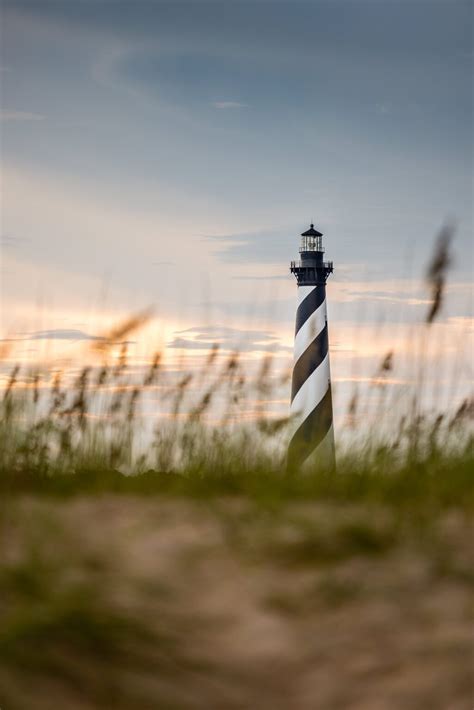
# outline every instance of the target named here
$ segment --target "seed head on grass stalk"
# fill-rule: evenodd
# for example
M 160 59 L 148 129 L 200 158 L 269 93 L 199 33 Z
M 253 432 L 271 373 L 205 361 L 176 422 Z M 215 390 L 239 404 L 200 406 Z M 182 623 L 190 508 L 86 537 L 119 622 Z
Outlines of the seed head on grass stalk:
M 62 383 L 62 372 L 59 370 L 54 373 L 50 398 L 51 404 L 49 412 L 49 416 L 52 416 L 60 411 L 64 404 L 66 397 L 66 393 L 61 389 Z
M 236 405 L 242 400 L 245 390 L 246 384 L 246 380 L 245 375 L 241 374 L 238 379 L 236 385 L 236 393 L 234 396 L 233 401 Z
M 227 427 L 232 417 L 235 408 L 238 404 L 240 400 L 240 395 L 245 384 L 245 379 L 242 374 L 239 373 L 240 367 L 239 359 L 240 355 L 238 351 L 234 351 L 231 355 L 227 363 L 227 381 L 226 400 L 224 412 L 220 423 L 222 427 Z
M 77 414 L 80 427 L 84 428 L 85 426 L 88 407 L 87 393 L 89 376 L 91 368 L 89 367 L 84 367 L 78 377 L 75 383 L 75 396 L 70 408 L 63 413 L 73 415 Z
M 372 379 L 371 384 L 374 386 L 384 386 L 386 383 L 385 379 L 388 373 L 392 371 L 393 369 L 394 352 L 389 350 L 383 358 L 379 366 L 375 375 Z
M 173 416 L 175 419 L 178 417 L 181 407 L 183 401 L 190 384 L 193 378 L 192 374 L 188 373 L 183 376 L 177 385 L 177 389 L 175 397 L 173 403 Z
M 223 385 L 227 383 L 227 391 L 230 392 L 232 388 L 232 385 L 238 365 L 238 353 L 233 351 L 218 374 L 214 382 L 211 384 L 198 403 L 191 411 L 189 415 L 189 421 L 198 421 L 211 405 L 217 392 L 222 389 Z M 217 354 L 217 350 L 213 348 L 206 362 L 205 367 L 206 371 L 211 366 L 207 363 L 214 361 L 213 352 Z M 227 399 L 229 403 L 229 395 Z
M 386 408 L 387 388 L 387 374 L 393 370 L 394 351 L 390 350 L 383 357 L 375 374 L 371 381 L 371 385 L 378 389 L 378 399 L 375 411 L 375 416 L 377 421 L 381 421 Z
M 191 411 L 188 418 L 190 422 L 195 422 L 199 421 L 208 408 L 210 407 L 215 389 L 211 388 L 205 393 L 197 405 Z
M 356 420 L 358 408 L 359 398 L 359 393 L 357 388 L 355 388 L 348 405 L 346 417 L 346 426 L 351 429 L 354 429 L 356 425 Z
M 474 419 L 474 397 L 470 397 L 464 399 L 449 423 L 449 430 L 451 430 L 462 423 Z
M 452 263 L 451 246 L 455 231 L 454 225 L 445 225 L 441 230 L 438 235 L 433 254 L 426 272 L 426 278 L 431 294 L 431 303 L 425 319 L 426 324 L 429 325 L 434 321 L 440 310 L 443 304 L 446 276 L 448 270 Z
M 273 355 L 270 353 L 268 353 L 263 357 L 257 380 L 256 386 L 258 394 L 263 396 L 267 395 L 271 393 L 272 386 L 270 376 L 271 371 L 273 363 Z
M 133 422 L 136 412 L 136 408 L 141 392 L 140 388 L 137 387 L 132 390 L 129 401 L 128 405 L 127 414 L 127 419 L 129 423 Z
M 129 335 L 145 325 L 151 319 L 153 311 L 150 307 L 138 313 L 129 317 L 117 325 L 110 329 L 107 333 L 99 337 L 93 344 L 91 348 L 97 352 L 106 353 L 112 347 L 119 343 L 124 344 L 125 340 Z
M 38 404 L 39 398 L 39 388 L 40 376 L 38 371 L 35 371 L 33 375 L 32 383 L 33 403 L 35 406 Z
M 20 366 L 16 365 L 11 372 L 3 398 L 3 415 L 6 421 L 8 421 L 12 418 L 14 410 L 13 393 L 18 380 L 18 376 L 20 371 Z
M 95 388 L 98 389 L 100 388 L 106 383 L 108 375 L 108 368 L 104 365 L 99 369 L 96 380 L 95 384 Z
M 215 361 L 219 352 L 220 347 L 219 343 L 215 342 L 212 346 L 207 358 L 206 363 L 206 367 L 211 367 Z
M 438 414 L 435 418 L 431 427 L 428 433 L 429 440 L 428 443 L 428 452 L 432 455 L 436 454 L 438 447 L 438 437 L 441 426 L 444 420 L 444 414 Z
M 124 390 L 120 387 L 116 387 L 115 391 L 114 391 L 108 411 L 109 416 L 113 417 L 119 413 L 122 407 L 122 404 L 124 400 Z
M 146 387 L 152 386 L 156 382 L 159 370 L 162 357 L 161 351 L 156 352 L 150 365 L 150 367 L 144 378 L 143 382 L 143 386 Z
M 406 433 L 406 420 L 407 420 L 404 414 L 399 420 L 398 426 L 396 430 L 396 436 L 391 446 L 393 451 L 400 449 L 401 445 Z
M 128 342 L 126 341 L 121 344 L 120 352 L 117 359 L 117 363 L 113 371 L 113 377 L 116 381 L 124 374 L 127 368 L 128 362 Z
M 287 426 L 290 420 L 289 417 L 282 417 L 275 419 L 265 419 L 263 418 L 257 421 L 257 427 L 260 432 L 268 436 L 273 436 L 279 432 Z
M 11 372 L 4 395 L 5 402 L 10 397 L 12 392 L 16 385 L 18 380 L 18 375 L 20 371 L 20 365 L 15 365 Z

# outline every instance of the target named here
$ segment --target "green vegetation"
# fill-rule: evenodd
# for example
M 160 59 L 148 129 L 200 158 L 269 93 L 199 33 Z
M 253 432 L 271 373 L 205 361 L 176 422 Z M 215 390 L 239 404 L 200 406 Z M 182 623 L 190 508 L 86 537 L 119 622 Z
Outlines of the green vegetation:
M 420 417 L 415 403 L 411 416 L 402 418 L 390 441 L 369 437 L 361 447 L 352 445 L 338 452 L 337 474 L 331 471 L 300 472 L 287 470 L 285 458 L 288 419 L 267 420 L 257 414 L 250 426 L 238 425 L 232 419 L 234 409 L 246 395 L 236 355 L 231 356 L 216 375 L 209 375 L 213 354 L 197 377 L 203 382 L 201 398 L 187 406 L 186 393 L 192 377 L 184 374 L 176 386 L 162 387 L 172 416 L 157 426 L 146 450 L 137 448 L 137 410 L 142 396 L 160 379 L 159 356 L 155 357 L 141 383 L 132 385 L 124 376 L 127 362 L 123 351 L 117 364 L 81 370 L 72 385 L 61 383 L 61 374 L 54 373 L 51 386 L 40 396 L 38 373 L 23 373 L 23 386 L 19 387 L 20 368 L 13 369 L 0 406 L 0 489 L 6 494 L 34 493 L 56 495 L 106 492 L 208 498 L 223 496 L 245 496 L 264 505 L 282 505 L 293 500 L 377 501 L 390 506 L 415 508 L 419 514 L 451 506 L 469 509 L 474 501 L 471 483 L 473 402 L 466 399 L 451 416 Z M 253 385 L 254 394 L 268 393 L 271 386 L 269 359 L 265 359 Z M 218 394 L 226 405 L 217 426 L 208 426 L 202 419 Z

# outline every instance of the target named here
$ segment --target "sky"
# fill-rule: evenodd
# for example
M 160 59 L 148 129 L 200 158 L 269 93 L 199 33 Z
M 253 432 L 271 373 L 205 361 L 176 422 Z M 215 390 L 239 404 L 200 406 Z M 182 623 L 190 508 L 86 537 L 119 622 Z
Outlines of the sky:
M 1 0 L 0 98 L 2 183 L 1 224 L 1 322 L 3 339 L 15 343 L 15 357 L 29 361 L 58 346 L 71 350 L 91 340 L 119 318 L 151 306 L 155 312 L 136 348 L 138 359 L 157 344 L 172 354 L 198 355 L 217 339 L 230 350 L 237 345 L 249 358 L 271 347 L 282 362 L 291 360 L 296 287 L 288 271 L 289 261 L 298 255 L 299 235 L 312 220 L 324 235 L 327 257 L 334 260 L 335 270 L 328 287 L 333 373 L 341 382 L 367 377 L 386 348 L 398 348 L 409 359 L 406 330 L 420 328 L 428 305 L 423 275 L 437 232 L 448 219 L 457 225 L 447 295 L 435 338 L 457 356 L 472 331 L 472 163 L 473 87 L 472 3 L 464 0 L 254 0 L 250 1 L 162 0 Z M 461 369 L 466 387 L 473 381 L 467 357 Z

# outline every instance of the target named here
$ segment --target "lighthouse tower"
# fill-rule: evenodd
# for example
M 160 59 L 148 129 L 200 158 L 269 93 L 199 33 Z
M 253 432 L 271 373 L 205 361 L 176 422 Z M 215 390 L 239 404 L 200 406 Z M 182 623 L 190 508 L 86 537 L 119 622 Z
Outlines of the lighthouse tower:
M 290 270 L 296 277 L 298 289 L 298 302 L 296 319 L 291 400 L 291 417 L 293 432 L 288 451 L 288 465 L 290 470 L 302 469 L 309 470 L 333 469 L 335 462 L 332 404 L 328 340 L 328 331 L 326 297 L 326 280 L 333 270 L 333 262 L 324 261 L 324 249 L 322 243 L 322 234 L 311 224 L 310 229 L 301 234 L 300 261 L 291 261 Z

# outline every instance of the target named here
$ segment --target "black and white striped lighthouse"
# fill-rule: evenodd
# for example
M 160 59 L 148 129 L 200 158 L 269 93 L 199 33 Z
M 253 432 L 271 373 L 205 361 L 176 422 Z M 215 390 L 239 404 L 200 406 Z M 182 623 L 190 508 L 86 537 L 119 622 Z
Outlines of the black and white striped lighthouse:
M 296 276 L 298 288 L 298 303 L 296 317 L 291 403 L 292 436 L 288 452 L 288 465 L 291 470 L 301 469 L 314 470 L 333 468 L 335 464 L 333 420 L 329 357 L 326 294 L 326 280 L 333 270 L 333 263 L 324 261 L 323 235 L 311 224 L 310 229 L 301 234 L 300 261 L 291 261 L 290 270 Z

